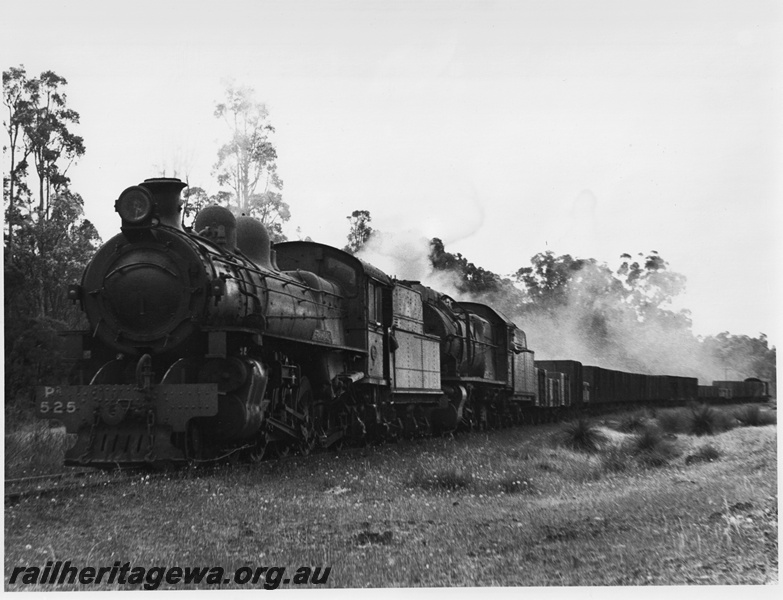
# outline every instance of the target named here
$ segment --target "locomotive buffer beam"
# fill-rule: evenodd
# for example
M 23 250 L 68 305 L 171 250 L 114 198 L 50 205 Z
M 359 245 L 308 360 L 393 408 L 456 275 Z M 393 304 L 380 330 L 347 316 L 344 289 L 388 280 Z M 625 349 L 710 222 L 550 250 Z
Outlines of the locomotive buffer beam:
M 154 461 L 160 456 L 184 461 L 184 454 L 169 441 L 171 433 L 186 433 L 191 418 L 215 416 L 218 411 L 218 384 L 171 384 L 152 385 L 146 390 L 137 388 L 134 384 L 96 384 L 76 386 L 39 386 L 36 390 L 36 415 L 40 418 L 56 419 L 64 424 L 66 432 L 78 434 L 77 442 L 65 455 L 66 464 L 88 463 L 93 464 L 113 464 L 119 462 L 141 463 Z
M 36 417 L 54 419 L 62 422 L 68 433 L 78 433 L 80 429 L 91 425 L 96 412 L 100 413 L 102 423 L 111 426 L 117 426 L 127 419 L 136 416 L 144 419 L 150 407 L 154 405 L 156 424 L 170 426 L 174 432 L 185 432 L 188 421 L 194 417 L 207 417 L 216 415 L 218 411 L 218 384 L 162 384 L 154 386 L 147 392 L 141 392 L 134 384 L 96 384 L 73 386 L 38 386 L 35 391 Z

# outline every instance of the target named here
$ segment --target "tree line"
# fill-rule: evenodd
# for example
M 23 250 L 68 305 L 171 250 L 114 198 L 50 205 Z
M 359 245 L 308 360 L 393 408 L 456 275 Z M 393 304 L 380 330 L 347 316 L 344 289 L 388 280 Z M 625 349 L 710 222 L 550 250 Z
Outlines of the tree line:
M 18 408 L 19 393 L 40 381 L 59 376 L 61 367 L 58 331 L 84 327 L 83 317 L 66 298 L 68 284 L 79 279 L 89 257 L 101 241 L 96 229 L 84 216 L 82 197 L 72 189 L 68 173 L 74 164 L 86 151 L 84 139 L 73 131 L 80 118 L 80 114 L 67 105 L 66 79 L 49 70 L 31 77 L 21 65 L 3 72 L 4 129 L 7 136 L 3 147 L 7 162 L 3 180 L 4 216 L 4 318 L 5 380 L 6 410 Z

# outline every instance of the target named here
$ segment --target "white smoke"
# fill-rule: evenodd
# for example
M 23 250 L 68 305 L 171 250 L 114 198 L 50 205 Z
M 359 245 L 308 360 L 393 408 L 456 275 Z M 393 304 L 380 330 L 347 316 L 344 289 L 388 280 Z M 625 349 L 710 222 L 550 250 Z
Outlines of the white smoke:
M 669 319 L 640 321 L 630 304 L 617 302 L 617 295 L 606 293 L 607 272 L 598 266 L 587 263 L 573 280 L 564 303 L 547 311 L 531 311 L 529 306 L 520 305 L 521 292 L 507 282 L 502 291 L 483 294 L 467 294 L 459 291 L 459 277 L 456 273 L 436 270 L 432 266 L 430 258 L 430 239 L 416 230 L 407 230 L 390 233 L 375 232 L 357 256 L 397 279 L 417 281 L 457 300 L 483 303 L 502 312 L 527 334 L 528 344 L 539 360 L 569 359 L 604 368 L 636 373 L 698 377 L 702 386 L 724 378 L 724 365 L 707 352 L 703 345 L 693 334 L 686 320 Z
M 457 278 L 454 273 L 434 270 L 430 258 L 430 240 L 420 232 L 415 230 L 405 230 L 388 233 L 375 231 L 356 256 L 380 269 L 388 275 L 400 280 L 417 281 L 440 292 L 455 298 L 459 293 L 457 286 Z

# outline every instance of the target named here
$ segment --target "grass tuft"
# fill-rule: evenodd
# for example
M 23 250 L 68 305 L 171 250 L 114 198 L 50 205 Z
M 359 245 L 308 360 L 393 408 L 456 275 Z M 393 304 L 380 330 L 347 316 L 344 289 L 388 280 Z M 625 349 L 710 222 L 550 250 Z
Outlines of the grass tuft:
M 622 416 L 616 430 L 625 433 L 634 433 L 643 429 L 646 425 L 648 421 L 647 414 L 643 411 L 637 411 L 632 413 L 628 413 Z
M 672 458 L 676 457 L 679 453 L 675 445 L 664 437 L 663 433 L 656 427 L 651 426 L 645 428 L 637 433 L 629 442 L 629 451 L 642 466 L 655 467 L 665 466 Z
M 731 429 L 733 427 L 732 418 L 728 415 L 709 406 L 704 404 L 693 404 L 688 407 L 689 415 L 688 433 L 698 436 L 710 435 Z
M 701 462 L 712 462 L 719 459 L 721 455 L 720 451 L 711 444 L 707 444 L 697 449 L 694 453 L 686 457 L 685 462 L 686 465 Z
M 664 432 L 669 433 L 683 433 L 687 432 L 689 425 L 689 421 L 687 413 L 682 409 L 667 409 L 659 411 L 656 416 L 656 420 L 659 428 Z
M 758 405 L 748 405 L 736 410 L 733 414 L 734 418 L 743 426 L 763 426 L 772 424 L 776 424 L 776 414 L 770 411 L 762 411 Z
M 5 472 L 6 478 L 25 477 L 44 474 L 59 473 L 63 471 L 63 463 L 65 451 L 73 445 L 75 436 L 66 434 L 63 428 L 50 428 L 48 421 L 36 421 L 19 429 L 18 431 L 5 435 Z
M 578 419 L 564 424 L 556 435 L 556 441 L 562 446 L 578 452 L 595 453 L 599 451 L 601 446 L 606 440 L 606 436 L 588 419 L 581 417 Z

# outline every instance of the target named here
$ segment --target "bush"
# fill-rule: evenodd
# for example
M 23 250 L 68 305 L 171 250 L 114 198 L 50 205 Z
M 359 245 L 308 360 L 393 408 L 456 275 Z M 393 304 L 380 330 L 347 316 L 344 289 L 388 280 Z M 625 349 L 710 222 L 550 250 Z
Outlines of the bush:
M 661 431 L 655 427 L 650 426 L 642 429 L 633 437 L 630 443 L 631 453 L 635 455 L 640 453 L 653 451 L 658 449 L 666 442 Z
M 62 360 L 63 343 L 57 332 L 65 327 L 62 323 L 48 318 L 24 319 L 12 322 L 6 322 L 5 337 L 5 378 L 6 418 L 14 422 L 27 420 L 32 414 L 32 392 L 35 385 L 56 383 L 62 380 L 67 372 Z
M 656 419 L 659 428 L 663 431 L 669 433 L 683 433 L 687 431 L 689 421 L 686 412 L 682 409 L 666 409 L 658 412 Z
M 632 413 L 628 413 L 622 416 L 616 430 L 625 433 L 633 433 L 641 430 L 646 426 L 647 420 L 646 412 L 641 411 L 637 411 Z
M 689 414 L 688 433 L 699 436 L 710 435 L 731 429 L 733 425 L 731 417 L 724 413 L 704 404 L 694 404 L 689 407 Z
M 569 449 L 580 452 L 593 453 L 598 452 L 601 445 L 606 441 L 606 437 L 592 422 L 582 417 L 574 421 L 565 424 L 556 435 L 556 441 L 561 445 Z
M 733 414 L 734 418 L 743 426 L 764 426 L 776 423 L 776 414 L 769 411 L 762 411 L 758 405 L 748 405 L 736 410 Z
M 661 431 L 656 427 L 650 427 L 648 426 L 637 433 L 629 443 L 629 450 L 632 455 L 635 456 L 639 463 L 645 466 L 657 467 L 667 465 L 670 459 L 678 455 L 679 453 L 674 444 L 665 438 Z

